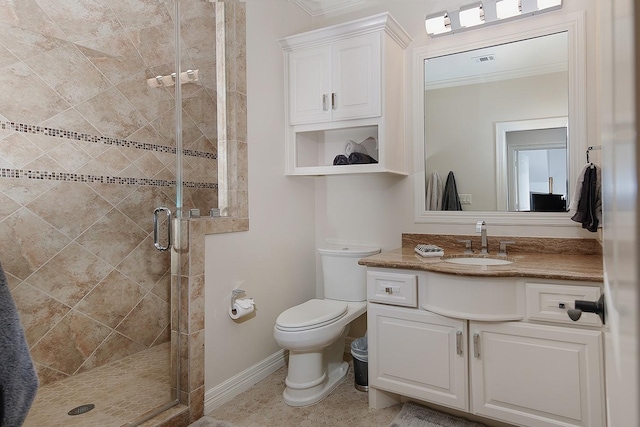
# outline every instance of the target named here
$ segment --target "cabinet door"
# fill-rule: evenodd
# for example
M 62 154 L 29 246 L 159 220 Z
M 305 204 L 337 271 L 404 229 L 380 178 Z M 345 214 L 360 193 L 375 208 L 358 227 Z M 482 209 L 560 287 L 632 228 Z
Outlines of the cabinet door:
M 473 413 L 529 427 L 552 426 L 579 426 L 600 427 L 605 425 L 603 405 L 604 405 L 602 351 L 601 332 L 521 323 L 503 323 L 497 324 L 469 322 L 470 352 L 471 404 Z
M 290 52 L 288 56 L 289 90 L 289 112 L 291 125 L 307 123 L 327 122 L 331 120 L 331 49 L 329 45 L 320 47 L 304 49 Z
M 346 39 L 335 42 L 332 49 L 332 120 L 341 120 L 381 116 L 381 34 L 375 33 Z
M 448 318 L 421 310 L 396 307 L 370 303 L 368 310 L 369 380 L 369 385 L 373 387 L 407 396 L 440 404 L 463 410 L 468 410 L 468 390 L 466 378 L 467 364 L 466 321 Z

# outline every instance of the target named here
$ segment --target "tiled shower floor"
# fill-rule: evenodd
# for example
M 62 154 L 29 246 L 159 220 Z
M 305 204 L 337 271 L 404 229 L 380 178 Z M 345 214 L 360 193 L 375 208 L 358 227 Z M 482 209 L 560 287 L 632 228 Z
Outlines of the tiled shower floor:
M 89 426 L 118 427 L 127 424 L 143 414 L 170 401 L 170 347 L 168 342 L 151 348 L 115 362 L 88 371 L 40 388 L 23 427 L 85 427 Z M 91 403 L 95 405 L 95 409 L 81 415 L 71 416 L 66 413 L 78 406 Z

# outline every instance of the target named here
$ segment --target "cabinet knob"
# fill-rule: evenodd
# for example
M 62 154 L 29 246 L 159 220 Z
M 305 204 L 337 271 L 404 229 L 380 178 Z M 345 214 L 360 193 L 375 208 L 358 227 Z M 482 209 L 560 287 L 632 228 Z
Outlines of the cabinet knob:
M 393 294 L 393 289 L 390 287 L 385 287 L 385 292 L 388 294 Z

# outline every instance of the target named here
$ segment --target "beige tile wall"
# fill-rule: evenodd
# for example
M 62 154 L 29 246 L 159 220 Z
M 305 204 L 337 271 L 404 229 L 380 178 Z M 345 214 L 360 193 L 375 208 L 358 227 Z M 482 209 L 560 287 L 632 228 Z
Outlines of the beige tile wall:
M 137 352 L 170 339 L 170 255 L 153 249 L 151 215 L 155 207 L 175 205 L 175 129 L 173 88 L 149 88 L 145 79 L 174 71 L 173 14 L 172 4 L 150 0 L 52 0 L 45 2 L 23 1 L 4 4 L 0 17 L 0 228 L 0 260 L 8 276 L 42 385 Z M 183 85 L 184 208 L 198 207 L 205 212 L 217 205 L 217 154 L 215 28 L 215 5 L 207 2 L 182 2 L 183 69 L 200 69 L 201 82 Z
M 150 214 L 155 206 L 172 205 L 175 155 L 173 91 L 148 88 L 145 79 L 173 72 L 172 8 L 155 0 L 56 0 L 46 3 L 27 0 L 4 5 L 0 18 L 0 107 L 0 239 L 0 256 L 22 316 L 43 385 L 169 339 L 169 300 L 177 297 L 177 276 L 171 277 L 169 254 L 152 250 Z M 240 0 L 224 1 L 225 64 L 218 64 L 213 38 L 216 3 L 183 2 L 190 9 L 182 9 L 183 37 L 183 68 L 199 68 L 200 83 L 183 85 L 185 210 L 196 206 L 204 213 L 218 204 L 218 183 L 224 200 L 224 218 L 183 221 L 188 251 L 178 257 L 182 265 L 180 315 L 181 402 L 190 405 L 187 418 L 182 414 L 161 425 L 181 426 L 202 416 L 204 396 L 204 234 L 248 231 L 246 95 L 245 4 Z M 225 93 L 218 94 L 216 68 L 222 66 L 226 80 Z M 218 174 L 218 148 L 223 147 L 224 169 Z

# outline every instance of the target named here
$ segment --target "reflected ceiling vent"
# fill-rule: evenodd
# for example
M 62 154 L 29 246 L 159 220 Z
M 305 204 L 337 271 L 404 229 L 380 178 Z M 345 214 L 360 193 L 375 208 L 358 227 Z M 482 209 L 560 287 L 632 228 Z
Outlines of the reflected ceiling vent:
M 487 54 L 489 55 L 485 55 L 477 57 L 471 58 L 473 59 L 475 63 L 486 63 L 491 62 L 496 60 L 496 58 L 494 54 Z

